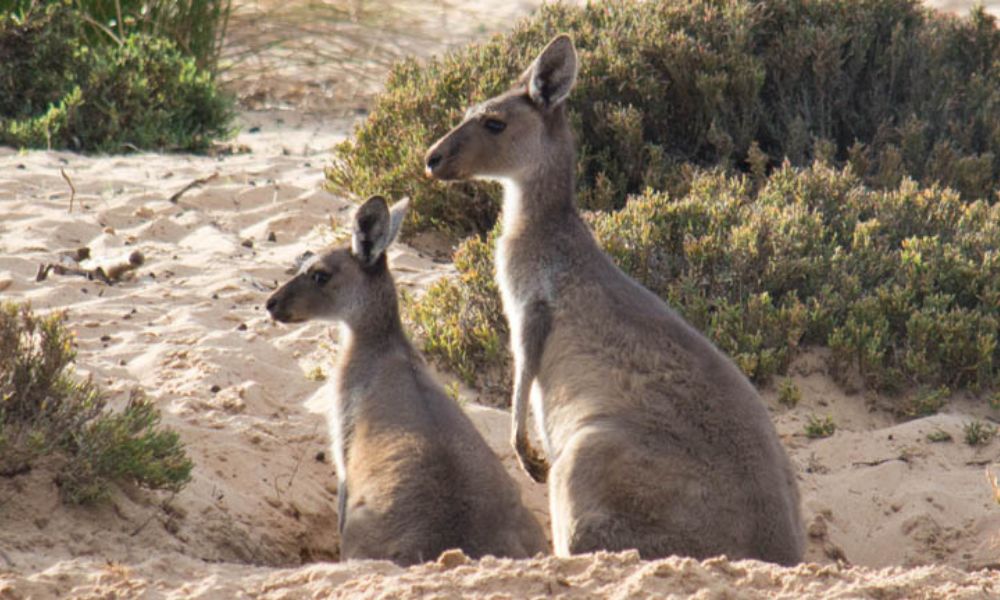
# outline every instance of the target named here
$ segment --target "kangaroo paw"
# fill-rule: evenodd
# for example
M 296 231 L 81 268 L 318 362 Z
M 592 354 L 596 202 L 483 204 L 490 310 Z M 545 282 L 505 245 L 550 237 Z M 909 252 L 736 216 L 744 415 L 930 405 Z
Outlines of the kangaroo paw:
M 522 467 L 533 480 L 539 483 L 546 483 L 547 477 L 550 466 L 544 456 L 533 447 L 526 442 L 522 443 L 516 444 L 517 456 Z

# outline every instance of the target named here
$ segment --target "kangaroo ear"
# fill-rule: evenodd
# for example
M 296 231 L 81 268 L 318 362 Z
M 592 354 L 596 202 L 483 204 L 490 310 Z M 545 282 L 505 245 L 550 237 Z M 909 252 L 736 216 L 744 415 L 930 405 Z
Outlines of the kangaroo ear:
M 409 197 L 401 199 L 397 202 L 389 209 L 390 217 L 390 224 L 386 246 L 390 244 L 396 239 L 404 221 L 409 207 Z
M 364 265 L 371 265 L 375 263 L 386 249 L 390 240 L 390 216 L 386 200 L 380 196 L 372 196 L 365 203 L 361 205 L 355 213 L 352 236 L 352 252 Z
M 521 79 L 527 86 L 529 97 L 539 108 L 550 109 L 565 101 L 576 82 L 577 70 L 577 56 L 572 40 L 567 34 L 560 34 L 549 43 L 522 76 Z

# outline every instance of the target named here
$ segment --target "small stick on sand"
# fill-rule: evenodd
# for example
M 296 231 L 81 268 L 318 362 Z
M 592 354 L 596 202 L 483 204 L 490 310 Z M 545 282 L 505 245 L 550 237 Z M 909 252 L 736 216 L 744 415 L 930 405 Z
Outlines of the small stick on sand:
M 194 188 L 205 184 L 215 179 L 219 176 L 219 172 L 217 171 L 208 176 L 194 180 L 177 192 L 172 195 L 168 200 L 172 203 L 177 203 L 183 194 Z
M 989 467 L 987 467 L 986 472 L 986 477 L 992 488 L 995 501 L 1000 505 L 1000 481 L 998 481 L 998 476 L 993 473 Z
M 68 175 L 63 168 L 60 168 L 60 172 L 62 176 L 69 186 L 71 190 L 71 194 L 69 206 L 69 212 L 72 212 L 76 192 L 75 187 L 72 181 Z

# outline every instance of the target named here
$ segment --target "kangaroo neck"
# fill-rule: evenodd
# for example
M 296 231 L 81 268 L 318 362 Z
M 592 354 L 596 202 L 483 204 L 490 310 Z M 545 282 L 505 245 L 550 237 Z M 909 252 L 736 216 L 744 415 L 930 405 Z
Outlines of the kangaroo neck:
M 575 157 L 571 147 L 566 151 L 552 154 L 541 164 L 520 176 L 502 180 L 504 190 L 503 211 L 503 235 L 511 235 L 541 226 L 562 222 L 577 215 L 574 196 L 575 180 Z
M 394 286 L 390 285 L 366 306 L 360 308 L 355 318 L 345 320 L 340 323 L 340 338 L 342 349 L 340 365 L 350 373 L 356 367 L 362 368 L 371 364 L 379 356 L 387 354 L 399 349 L 405 350 L 410 347 L 401 322 Z

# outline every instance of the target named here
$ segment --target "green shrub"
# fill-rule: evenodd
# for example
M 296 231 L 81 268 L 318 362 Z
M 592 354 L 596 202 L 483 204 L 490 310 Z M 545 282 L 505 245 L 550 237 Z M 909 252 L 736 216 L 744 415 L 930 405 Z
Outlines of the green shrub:
M 970 446 L 978 446 L 985 445 L 990 442 L 995 435 L 997 430 L 995 426 L 983 422 L 978 420 L 974 420 L 963 425 L 963 431 L 966 443 Z
M 867 184 L 893 190 L 907 175 L 927 187 L 935 182 L 957 189 L 966 200 L 991 197 L 1000 179 L 1000 36 L 994 19 L 979 8 L 963 21 L 928 11 L 915 0 L 814 0 L 641 2 L 614 0 L 581 7 L 547 5 L 508 33 L 421 65 L 411 59 L 396 66 L 366 123 L 337 149 L 338 159 L 328 172 L 329 183 L 364 197 L 374 193 L 411 196 L 410 230 L 433 227 L 462 232 L 490 230 L 498 208 L 496 186 L 477 184 L 448 185 L 422 178 L 422 156 L 431 143 L 460 121 L 467 106 L 503 91 L 556 32 L 571 31 L 580 53 L 580 76 L 568 106 L 578 141 L 579 202 L 586 209 L 622 208 L 627 196 L 650 188 L 683 196 L 695 167 L 718 167 L 762 174 L 787 159 L 797 167 L 818 159 L 851 165 Z
M 176 433 L 159 426 L 159 411 L 138 392 L 134 392 L 122 412 L 108 412 L 105 397 L 90 381 L 77 381 L 67 369 L 75 357 L 70 336 L 64 328 L 62 314 L 37 317 L 27 308 L 5 303 L 0 306 L 0 477 L 27 471 L 43 457 L 54 456 L 59 466 L 55 479 L 65 500 L 75 503 L 93 502 L 105 496 L 112 482 L 127 481 L 148 489 L 178 491 L 189 481 L 192 464 L 187 457 Z
M 831 416 L 819 418 L 815 416 L 810 416 L 804 428 L 805 435 L 811 439 L 816 439 L 830 437 L 836 432 L 836 425 Z
M 783 371 L 803 346 L 830 346 L 833 375 L 845 380 L 857 377 L 869 388 L 892 392 L 907 386 L 993 389 L 1000 374 L 1000 254 L 1000 205 L 980 201 L 966 202 L 954 192 L 935 186 L 920 188 L 908 179 L 895 189 L 880 192 L 867 187 L 850 171 L 816 163 L 806 170 L 783 166 L 753 186 L 748 176 L 727 176 L 717 172 L 695 175 L 686 196 L 676 199 L 652 191 L 633 198 L 620 212 L 587 214 L 599 244 L 623 270 L 667 301 L 730 356 L 755 381 L 762 382 Z M 430 356 L 466 375 L 481 372 L 484 364 L 505 365 L 506 353 L 495 346 L 506 341 L 506 330 L 492 276 L 492 242 L 471 238 L 459 249 L 458 280 L 443 280 L 408 310 Z M 932 392 L 921 405 L 899 408 L 923 413 L 937 397 Z
M 404 307 L 406 317 L 414 326 L 416 335 L 422 340 L 424 352 L 457 373 L 467 384 L 506 395 L 509 361 L 507 345 L 509 335 L 494 277 L 492 257 L 495 238 L 491 236 L 487 239 L 469 238 L 455 254 L 455 265 L 459 272 L 458 280 L 442 279 L 431 286 L 418 302 L 407 297 Z
M 41 4 L 64 4 L 73 8 L 83 24 L 84 41 L 91 46 L 116 45 L 131 35 L 140 34 L 168 39 L 189 56 L 195 59 L 199 68 L 212 71 L 216 69 L 231 10 L 231 0 L 44 0 Z M 21 21 L 40 4 L 38 0 L 0 0 L 0 15 L 11 15 Z
M 950 442 L 954 440 L 951 434 L 947 432 L 940 429 L 935 430 L 927 435 L 927 440 L 930 442 L 935 443 Z
M 796 384 L 790 378 L 786 378 L 781 381 L 778 390 L 778 401 L 783 405 L 790 408 L 794 408 L 801 401 L 802 393 Z
M 918 418 L 935 414 L 943 407 L 950 392 L 946 386 L 932 389 L 921 389 L 913 396 L 901 403 L 897 412 L 899 416 L 906 418 Z
M 196 151 L 206 149 L 213 139 L 226 135 L 233 114 L 231 101 L 219 91 L 210 75 L 167 39 L 134 32 L 118 42 L 88 45 L 86 23 L 68 3 L 54 2 L 43 8 L 28 9 L 23 15 L 8 14 L 0 18 L 0 144 L 27 147 L 113 152 L 139 148 Z

